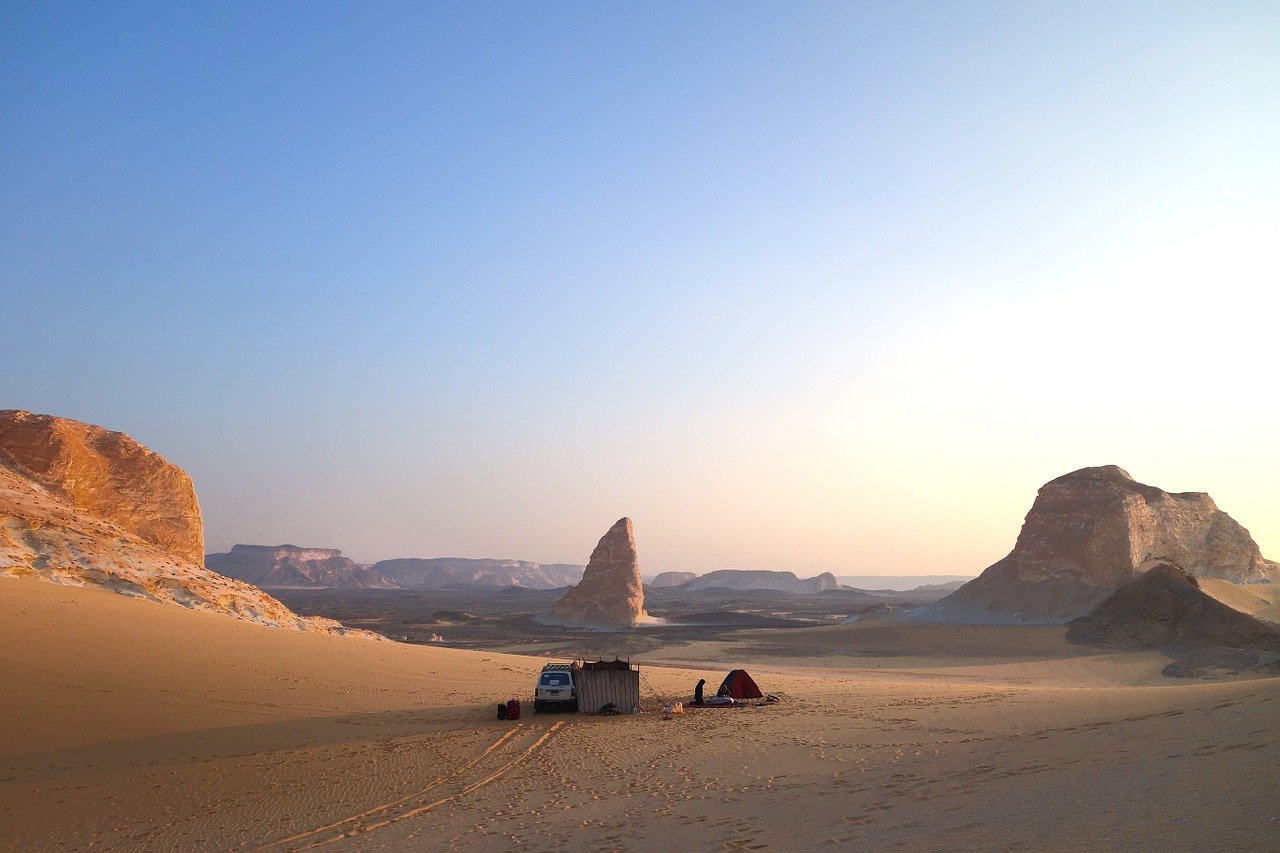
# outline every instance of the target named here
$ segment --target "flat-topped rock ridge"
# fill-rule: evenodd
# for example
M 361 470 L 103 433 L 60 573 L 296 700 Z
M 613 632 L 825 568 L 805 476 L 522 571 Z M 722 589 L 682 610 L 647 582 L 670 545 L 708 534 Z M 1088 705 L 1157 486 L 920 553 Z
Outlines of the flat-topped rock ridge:
M 335 549 L 319 548 L 306 548 L 290 545 L 269 546 L 236 544 L 229 552 L 205 555 L 206 567 L 221 574 L 251 583 L 262 588 L 329 588 L 340 589 L 395 588 L 396 584 L 366 566 L 358 564 Z
M 842 587 L 831 572 L 824 572 L 814 577 L 801 579 L 792 571 L 724 569 L 712 571 L 696 577 L 683 587 L 690 591 L 696 591 L 720 588 L 738 590 L 760 589 L 800 593 L 815 593 Z

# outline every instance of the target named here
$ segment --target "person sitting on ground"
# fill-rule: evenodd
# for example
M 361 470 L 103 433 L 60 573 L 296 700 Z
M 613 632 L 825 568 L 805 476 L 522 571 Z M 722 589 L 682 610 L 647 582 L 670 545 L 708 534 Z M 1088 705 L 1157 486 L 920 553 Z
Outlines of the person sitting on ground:
M 719 697 L 729 697 L 731 693 L 730 687 L 727 681 L 722 683 L 716 694 Z
M 694 697 L 691 704 L 700 706 L 704 704 L 703 692 L 705 683 L 705 679 L 700 679 L 695 686 Z

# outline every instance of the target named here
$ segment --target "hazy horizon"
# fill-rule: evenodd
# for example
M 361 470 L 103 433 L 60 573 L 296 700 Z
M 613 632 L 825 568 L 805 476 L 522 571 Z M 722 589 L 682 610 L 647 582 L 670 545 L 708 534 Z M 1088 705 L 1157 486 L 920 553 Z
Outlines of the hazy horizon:
M 592 4 L 59 6 L 11 3 L 0 10 L 0 295 L 7 341 L 0 405 L 79 419 L 125 432 L 191 473 L 203 509 L 208 553 L 239 543 L 334 547 L 360 561 L 441 554 L 581 564 L 617 517 L 634 518 L 642 570 L 782 569 L 801 575 L 975 575 L 1008 553 L 1041 484 L 1081 467 L 1115 464 L 1167 492 L 1203 491 L 1252 533 L 1266 557 L 1280 558 L 1280 455 L 1274 451 L 1274 285 L 1280 278 L 1280 6 L 1273 4 L 660 4 L 634 8 Z
M 529 560 L 525 558 L 509 556 L 478 556 L 423 554 L 379 558 L 375 560 L 361 559 L 357 556 L 343 552 L 343 556 L 348 557 L 358 564 L 371 566 L 380 561 L 402 559 L 520 561 L 537 563 L 541 565 L 575 565 L 585 567 L 589 560 L 546 562 Z M 851 579 L 865 580 L 874 582 L 885 581 L 888 588 L 893 588 L 892 582 L 907 579 L 923 584 L 942 583 L 971 578 L 979 573 L 963 574 L 919 574 L 883 575 L 879 574 L 863 575 L 839 574 L 832 572 L 842 584 Z M 328 549 L 332 546 L 314 544 L 302 545 L 295 543 L 252 543 L 244 542 L 233 544 L 266 547 L 287 547 Z M 723 567 L 684 570 L 701 576 L 714 571 L 743 571 L 738 567 L 727 566 Z M 641 576 L 647 582 L 669 570 L 642 568 Z M 796 573 L 802 580 L 819 575 L 824 572 L 815 572 L 811 574 Z M 206 554 L 227 553 L 232 545 L 221 551 L 206 550 Z M 785 568 L 773 568 L 764 571 L 793 571 Z

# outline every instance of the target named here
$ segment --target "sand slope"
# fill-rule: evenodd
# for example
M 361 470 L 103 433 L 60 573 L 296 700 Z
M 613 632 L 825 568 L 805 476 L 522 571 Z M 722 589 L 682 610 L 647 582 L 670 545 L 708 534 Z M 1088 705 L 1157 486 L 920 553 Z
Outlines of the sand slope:
M 782 694 L 783 702 L 767 707 L 616 718 L 530 717 L 515 723 L 491 720 L 490 703 L 527 687 L 541 660 L 292 632 L 91 590 L 5 579 L 0 580 L 0 701 L 6 712 L 0 743 L 0 848 L 31 850 L 95 845 L 97 849 L 300 849 L 318 844 L 335 849 L 636 849 L 663 846 L 761 849 L 834 845 L 915 849 L 1124 847 L 1274 849 L 1280 841 L 1276 802 L 1280 682 L 1273 679 L 1204 683 L 1159 679 L 1159 656 L 1120 654 L 1059 657 L 1061 639 L 1039 634 L 1046 654 L 1021 655 L 1009 675 L 984 657 L 968 670 L 938 657 L 914 670 L 841 667 L 788 668 L 780 656 L 748 666 L 766 691 Z M 647 700 L 691 689 L 695 677 L 722 677 L 726 662 L 703 659 L 690 669 L 644 666 Z M 837 651 L 840 631 L 824 639 Z
M 1092 612 L 1069 623 L 1067 638 L 1072 641 L 1123 647 L 1149 647 L 1169 645 L 1196 647 L 1220 647 L 1280 651 L 1280 627 L 1234 609 L 1204 592 L 1196 579 L 1179 567 L 1162 563 L 1118 589 Z
M 1226 580 L 1210 578 L 1199 578 L 1201 590 L 1234 609 L 1271 622 L 1280 622 L 1280 583 L 1260 584 L 1237 584 Z

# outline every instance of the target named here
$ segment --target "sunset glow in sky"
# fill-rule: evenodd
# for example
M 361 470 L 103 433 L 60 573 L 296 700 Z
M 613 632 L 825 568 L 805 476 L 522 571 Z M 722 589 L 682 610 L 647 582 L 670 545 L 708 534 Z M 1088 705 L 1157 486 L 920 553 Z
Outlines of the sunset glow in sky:
M 191 473 L 203 506 L 208 551 L 238 542 L 338 547 L 356 559 L 452 555 L 582 563 L 614 519 L 634 518 L 643 571 L 760 568 L 843 574 L 975 574 L 1007 553 L 1041 483 L 1082 466 L 1114 464 L 1167 491 L 1206 491 L 1280 560 L 1280 412 L 1275 377 L 1280 360 L 1280 3 L 270 4 L 4 4 L 0 17 L 0 297 L 5 342 L 0 405 L 71 417 L 127 432 Z

